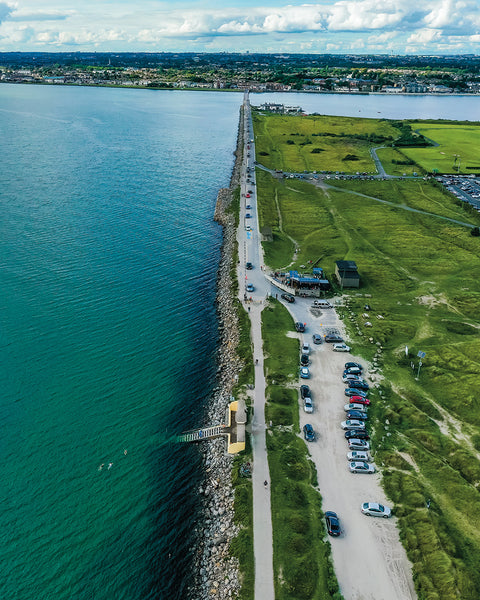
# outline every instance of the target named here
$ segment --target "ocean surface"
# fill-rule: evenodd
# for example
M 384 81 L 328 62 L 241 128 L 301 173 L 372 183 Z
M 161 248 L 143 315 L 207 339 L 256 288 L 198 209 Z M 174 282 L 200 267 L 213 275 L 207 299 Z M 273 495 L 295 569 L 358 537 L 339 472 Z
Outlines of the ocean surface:
M 214 299 L 222 229 L 212 220 L 218 188 L 229 185 L 242 95 L 0 85 L 0 337 L 1 359 L 0 428 L 0 530 L 1 600 L 132 600 L 185 598 L 191 563 L 191 530 L 199 507 L 195 491 L 202 473 L 198 451 L 189 445 L 173 443 L 174 435 L 203 423 L 203 407 L 214 385 L 217 326 Z
M 215 286 L 222 231 L 212 220 L 217 190 L 229 183 L 242 94 L 14 85 L 1 84 L 0 89 L 0 339 L 1 357 L 0 432 L 0 500 L 2 523 L 0 530 L 1 600 L 184 600 L 191 573 L 192 528 L 201 518 L 196 490 L 202 475 L 197 449 L 173 442 L 177 433 L 203 424 L 203 411 L 215 382 L 217 332 Z M 253 105 L 269 100 L 300 105 L 310 112 L 367 116 L 451 118 L 478 118 L 479 98 L 352 96 L 297 94 L 269 95 L 253 95 Z

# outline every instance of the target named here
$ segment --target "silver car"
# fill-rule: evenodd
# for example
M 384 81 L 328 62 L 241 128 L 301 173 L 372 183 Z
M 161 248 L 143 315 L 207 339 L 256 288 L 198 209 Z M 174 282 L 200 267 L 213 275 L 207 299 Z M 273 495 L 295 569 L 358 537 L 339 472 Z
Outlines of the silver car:
M 377 516 L 387 518 L 391 517 L 391 509 L 384 505 L 378 503 L 368 502 L 364 502 L 361 507 L 361 512 L 368 516 Z
M 366 408 L 364 405 L 356 403 L 351 403 L 344 405 L 344 407 L 345 412 L 352 410 L 356 410 L 364 412 L 366 412 Z
M 370 444 L 368 441 L 359 439 L 357 438 L 352 438 L 348 440 L 348 446 L 350 450 L 359 450 L 366 451 L 370 449 Z
M 349 463 L 349 469 L 351 473 L 360 473 L 371 474 L 375 473 L 375 465 L 365 462 L 359 462 L 353 461 Z
M 367 451 L 352 451 L 347 453 L 347 460 L 351 461 L 355 461 L 370 462 L 371 458 Z
M 307 413 L 313 413 L 313 404 L 311 398 L 307 397 L 304 400 L 304 412 Z
M 341 422 L 341 428 L 345 430 L 359 429 L 365 429 L 365 424 L 363 421 L 352 419 L 350 419 L 345 421 Z

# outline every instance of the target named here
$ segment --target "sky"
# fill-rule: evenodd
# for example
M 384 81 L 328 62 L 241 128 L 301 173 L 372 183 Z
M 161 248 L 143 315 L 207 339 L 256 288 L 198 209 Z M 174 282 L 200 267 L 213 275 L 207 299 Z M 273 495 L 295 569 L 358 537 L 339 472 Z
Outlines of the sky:
M 232 52 L 394 54 L 480 54 L 480 0 L 324 0 L 318 3 L 291 2 L 287 4 L 279 0 L 186 0 L 166 1 L 142 0 L 0 0 L 0 51 L 38 51 L 59 52 L 66 51 L 147 52 Z

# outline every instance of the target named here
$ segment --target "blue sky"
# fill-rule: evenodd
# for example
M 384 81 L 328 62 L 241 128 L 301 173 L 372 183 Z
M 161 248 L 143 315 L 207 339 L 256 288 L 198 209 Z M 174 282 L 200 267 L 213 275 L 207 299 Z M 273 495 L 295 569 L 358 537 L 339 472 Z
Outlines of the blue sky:
M 327 0 L 317 3 L 294 2 L 285 3 L 280 0 L 190 0 L 186 1 L 120 0 L 0 0 L 0 51 L 172 51 L 197 52 L 236 51 L 297 53 L 341 53 L 446 54 L 480 53 L 480 0 Z

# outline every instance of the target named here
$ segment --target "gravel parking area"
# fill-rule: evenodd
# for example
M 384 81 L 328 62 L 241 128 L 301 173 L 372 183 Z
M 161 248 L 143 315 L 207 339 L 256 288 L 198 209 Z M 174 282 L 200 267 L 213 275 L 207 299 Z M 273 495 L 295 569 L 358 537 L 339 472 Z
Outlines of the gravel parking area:
M 349 472 L 347 459 L 348 445 L 339 423 L 345 419 L 344 405 L 349 401 L 344 394 L 345 385 L 342 381 L 342 374 L 345 362 L 352 360 L 363 363 L 349 353 L 334 352 L 331 344 L 312 345 L 312 333 L 324 333 L 328 329 L 335 328 L 342 331 L 342 325 L 333 309 L 314 314 L 309 310 L 313 301 L 299 299 L 288 307 L 295 319 L 306 323 L 307 328 L 301 339 L 311 344 L 311 379 L 298 381 L 310 385 L 314 406 L 314 414 L 306 414 L 300 401 L 300 424 L 311 423 L 316 433 L 316 441 L 307 445 L 317 469 L 320 490 L 323 500 L 323 509 L 335 511 L 340 519 L 343 534 L 338 538 L 331 538 L 332 551 L 335 569 L 342 593 L 346 600 L 408 600 L 416 598 L 412 577 L 411 567 L 400 541 L 395 517 L 388 519 L 368 517 L 360 512 L 362 502 L 380 502 L 392 507 L 380 486 L 380 475 L 354 474 Z

